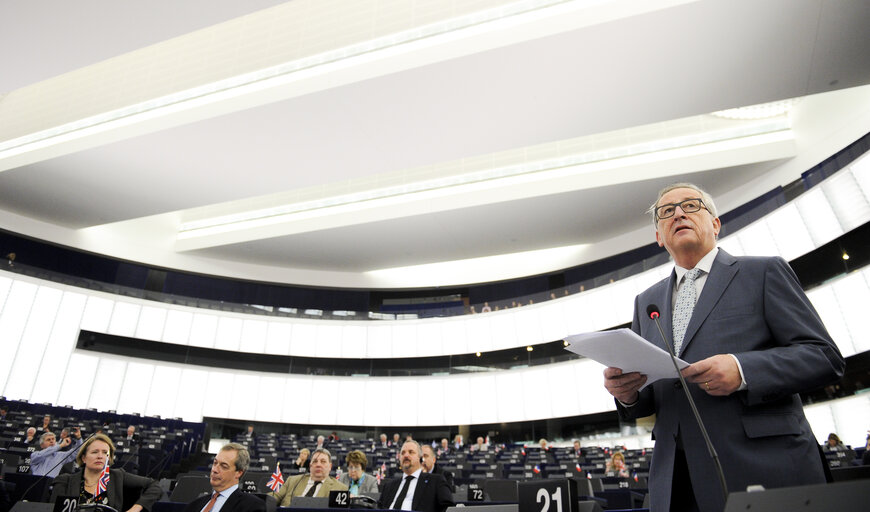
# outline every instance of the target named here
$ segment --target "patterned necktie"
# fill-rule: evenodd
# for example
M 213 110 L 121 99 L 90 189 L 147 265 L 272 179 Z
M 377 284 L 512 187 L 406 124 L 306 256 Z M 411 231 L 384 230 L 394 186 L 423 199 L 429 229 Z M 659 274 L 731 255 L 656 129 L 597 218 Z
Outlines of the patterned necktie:
M 391 509 L 397 510 L 401 509 L 404 501 L 407 495 L 411 480 L 414 478 L 413 475 L 406 476 L 404 484 Z
M 220 495 L 220 493 L 216 492 L 214 492 L 210 500 L 202 511 L 203 512 L 210 512 L 214 506 L 217 499 Z
M 696 300 L 696 295 L 695 280 L 703 271 L 697 267 L 685 273 L 683 284 L 679 287 L 672 318 L 674 351 L 675 355 L 679 356 L 681 351 L 683 340 L 687 327 L 692 315 Z

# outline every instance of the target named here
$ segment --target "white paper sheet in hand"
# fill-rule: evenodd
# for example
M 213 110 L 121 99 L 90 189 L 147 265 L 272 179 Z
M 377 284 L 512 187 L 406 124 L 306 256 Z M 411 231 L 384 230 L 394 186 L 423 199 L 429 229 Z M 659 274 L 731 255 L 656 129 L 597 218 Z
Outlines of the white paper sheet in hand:
M 634 372 L 639 372 L 647 375 L 648 379 L 644 387 L 662 378 L 678 378 L 668 352 L 649 342 L 629 329 L 624 328 L 610 331 L 586 333 L 569 336 L 565 339 L 569 344 L 566 348 L 570 351 L 594 360 L 606 366 L 621 368 L 625 373 Z M 690 364 L 677 357 L 677 364 L 681 370 Z

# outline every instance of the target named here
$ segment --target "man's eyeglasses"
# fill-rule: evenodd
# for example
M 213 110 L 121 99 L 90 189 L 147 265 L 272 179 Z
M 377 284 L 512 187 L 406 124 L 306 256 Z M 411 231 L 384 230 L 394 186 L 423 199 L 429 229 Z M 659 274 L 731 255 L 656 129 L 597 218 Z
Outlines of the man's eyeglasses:
M 659 206 L 655 209 L 656 220 L 666 219 L 674 216 L 678 205 L 684 213 L 693 213 L 698 211 L 703 208 L 707 209 L 703 202 L 700 198 L 692 198 L 676 203 L 667 204 Z

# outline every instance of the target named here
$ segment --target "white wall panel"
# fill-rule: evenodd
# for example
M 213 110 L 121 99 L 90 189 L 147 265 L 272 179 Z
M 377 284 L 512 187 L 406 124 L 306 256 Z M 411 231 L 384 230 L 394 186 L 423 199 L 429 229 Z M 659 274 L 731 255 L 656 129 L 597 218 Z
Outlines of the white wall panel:
M 260 320 L 244 320 L 242 329 L 240 346 L 239 350 L 243 352 L 256 353 L 263 353 L 265 349 L 266 338 L 268 326 L 267 322 Z
M 722 249 L 734 256 L 743 256 L 747 255 L 747 251 L 742 244 L 737 232 L 737 234 L 732 234 L 718 241 L 717 245 Z
M 209 373 L 205 370 L 192 367 L 182 368 L 182 373 L 174 411 L 171 417 L 180 417 L 186 421 L 202 421 L 203 413 L 203 404 L 205 400 L 206 393 L 210 391 L 207 386 Z
M 316 326 L 309 322 L 294 323 L 291 335 L 290 354 L 295 355 L 309 357 L 316 357 Z
M 170 417 L 174 414 L 177 397 L 179 393 L 182 371 L 180 367 L 159 364 L 155 366 L 154 374 L 145 410 L 146 415 L 166 417 Z
M 92 388 L 95 384 L 96 371 L 99 360 L 97 356 L 74 353 L 69 359 L 58 399 L 58 405 L 82 409 L 87 407 Z
M 484 353 L 493 350 L 493 342 L 492 313 L 482 313 L 484 314 L 473 315 L 464 322 L 466 328 L 467 352 L 471 353 L 479 351 Z M 427 325 L 424 324 L 420 330 L 425 332 Z
M 7 398 L 17 398 L 30 399 L 37 376 L 34 363 L 42 360 L 63 294 L 59 289 L 42 286 L 37 291 L 30 310 L 25 327 L 20 337 L 20 341 L 17 352 L 6 352 L 1 357 L 14 359 L 4 393 Z
M 534 305 L 519 308 L 514 312 L 516 324 L 517 336 L 524 343 L 528 345 L 536 345 L 544 342 L 554 341 L 552 340 L 544 340 L 541 336 L 542 331 L 540 321 L 540 317 L 538 311 L 540 306 Z
M 417 388 L 418 394 L 418 425 L 445 425 L 445 408 L 451 406 L 449 402 L 450 398 L 443 391 L 443 377 L 422 378 Z
M 215 349 L 231 351 L 238 351 L 240 346 L 243 321 L 241 318 L 233 316 L 224 316 L 219 319 L 216 336 Z
M 190 346 L 209 348 L 214 348 L 216 341 L 218 322 L 219 318 L 217 315 L 202 313 L 197 313 L 193 315 L 189 341 Z
M 835 432 L 846 444 L 850 444 L 854 449 L 864 445 L 868 434 L 867 427 L 870 423 L 870 395 L 863 393 L 861 395 L 857 395 L 824 403 L 830 407 L 835 425 L 835 428 L 829 431 L 814 432 L 818 437 L 822 436 L 826 438 L 828 433 Z
M 488 314 L 491 330 L 491 350 L 495 351 L 515 347 L 521 344 L 517 334 L 516 323 L 516 316 L 507 311 L 503 312 L 501 311 Z
M 88 299 L 81 323 L 81 329 L 104 333 L 107 332 L 108 327 L 115 301 L 94 295 L 88 295 Z
M 116 301 L 114 305 L 108 329 L 108 333 L 114 335 L 129 337 L 135 336 L 141 308 L 141 305 L 123 301 Z
M 423 324 L 416 330 L 417 338 L 417 352 L 419 357 L 439 356 L 444 354 L 442 338 L 442 330 L 443 322 L 428 322 Z
M 870 155 L 866 154 L 852 163 L 850 167 L 850 171 L 854 177 L 855 181 L 866 199 L 870 201 Z
M 560 390 L 549 388 L 548 367 L 545 366 L 526 369 L 522 372 L 523 382 L 522 398 L 524 403 L 525 416 L 528 418 L 548 418 L 553 417 L 552 410 L 552 398 L 554 394 L 559 393 Z
M 856 353 L 852 342 L 848 327 L 846 323 L 834 292 L 832 286 L 823 286 L 810 291 L 807 295 L 809 299 L 819 314 L 827 330 L 845 358 Z
M 247 418 L 255 418 L 257 411 L 257 401 L 256 397 L 260 390 L 260 376 L 250 372 L 240 372 L 235 375 L 232 388 L 226 390 L 225 398 L 229 401 L 230 418 L 244 419 Z
M 547 385 L 547 390 L 552 394 L 551 401 L 551 411 L 553 417 L 561 417 L 574 416 L 580 414 L 577 385 L 574 364 L 557 364 L 547 366 L 547 377 L 549 381 Z
M 863 225 L 870 216 L 870 204 L 861 189 L 852 172 L 848 170 L 843 170 L 823 181 L 820 185 L 844 231 L 847 232 Z
M 498 422 L 505 422 L 522 421 L 526 418 L 523 399 L 523 380 L 521 371 L 509 371 L 496 373 L 497 402 Z
M 324 323 L 316 326 L 316 338 L 315 353 L 317 357 L 330 358 L 337 358 L 342 357 L 342 338 L 341 340 L 342 329 L 340 324 L 329 322 L 331 323 Z
M 274 422 L 278 423 L 282 421 L 281 405 L 283 404 L 286 380 L 284 376 L 265 375 L 260 378 L 258 391 L 256 397 L 249 397 L 249 400 L 255 401 L 256 405 L 256 415 L 251 417 L 257 421 Z
M 804 407 L 804 412 L 816 438 L 820 444 L 825 444 L 829 432 L 837 432 L 832 409 L 829 404 L 822 403 L 820 404 L 815 404 Z
M 442 344 L 444 352 L 448 354 L 460 354 L 469 353 L 468 347 L 467 332 L 465 321 L 461 318 L 452 318 L 445 320 L 441 320 Z
M 815 248 L 812 239 L 794 202 L 791 202 L 779 208 L 767 216 L 769 230 L 778 249 L 778 254 L 788 261 L 790 261 L 811 251 Z
M 304 424 L 309 423 L 312 397 L 312 379 L 302 376 L 291 375 L 286 379 L 284 401 L 282 411 L 282 421 L 285 423 L 299 423 Z
M 163 341 L 169 343 L 180 345 L 188 345 L 193 317 L 193 313 L 187 310 L 169 309 L 167 316 L 163 334 Z
M 844 232 L 838 220 L 825 195 L 820 187 L 815 187 L 797 198 L 795 202 L 799 212 L 816 247 L 823 245 L 837 237 L 841 236 Z
M 539 312 L 541 335 L 542 339 L 551 341 L 561 339 L 573 333 L 568 332 L 565 317 L 565 306 L 566 302 L 563 298 L 553 302 L 550 307 L 540 307 Z
M 235 376 L 231 371 L 215 370 L 210 370 L 208 374 L 206 387 L 207 391 L 203 401 L 202 411 L 203 416 L 207 417 L 228 418 L 233 417 L 230 411 L 232 391 L 235 385 Z
M 449 377 L 443 377 L 443 390 L 445 397 L 444 419 L 447 424 L 454 425 L 465 425 L 471 423 L 471 408 L 474 403 L 485 398 L 477 394 L 475 390 L 470 386 L 470 378 L 460 375 Z M 401 425 L 401 423 L 391 422 L 391 424 L 397 425 Z
M 413 321 L 397 323 L 392 326 L 392 334 L 391 338 L 392 347 L 391 352 L 393 358 L 410 358 L 417 357 L 418 353 L 417 348 L 417 322 Z
M 152 364 L 137 362 L 129 362 L 125 374 L 118 403 L 117 411 L 120 413 L 139 413 L 145 411 L 154 374 L 154 365 Z
M 15 398 L 5 392 L 10 373 L 29 314 L 38 289 L 37 285 L 27 282 L 17 280 L 12 286 L 5 305 L 0 316 L 0 352 L 5 356 L 0 358 L 0 389 L 4 390 L 4 394 L 10 398 Z
M 6 300 L 13 283 L 12 279 L 0 275 L 0 313 L 2 313 Z
M 572 363 L 575 371 L 575 391 L 579 399 L 579 408 L 580 414 L 589 414 L 615 410 L 615 404 L 611 395 L 604 390 L 603 381 L 604 366 L 591 360 L 580 360 Z
M 286 356 L 290 354 L 291 339 L 292 331 L 292 324 L 285 322 L 273 321 L 268 323 L 268 327 L 266 336 L 265 353 Z
M 419 379 L 412 377 L 397 379 L 392 379 L 391 384 L 390 404 L 391 406 L 391 424 L 396 425 L 418 425 L 418 415 L 417 413 L 419 405 L 418 398 L 418 385 Z
M 355 323 L 349 323 L 342 326 L 341 341 L 342 339 L 342 357 L 351 358 L 365 358 L 367 353 L 366 327 Z
M 117 410 L 121 389 L 119 383 L 123 382 L 126 371 L 127 361 L 104 356 L 100 360 L 97 366 L 95 384 L 92 389 L 88 403 L 88 407 L 102 411 Z
M 384 397 L 390 396 L 391 391 L 390 380 L 386 378 L 371 378 L 366 380 L 366 394 L 365 398 L 366 404 L 365 414 L 363 418 L 364 425 L 391 425 L 391 407 L 384 404 Z M 437 379 L 433 378 L 432 380 L 437 383 Z
M 469 377 L 470 390 L 473 390 L 473 397 L 470 401 L 471 423 L 485 423 L 492 422 L 494 418 L 498 418 L 498 401 L 497 396 L 498 390 L 496 378 L 495 374 L 482 374 Z
M 355 378 L 344 378 L 338 380 L 338 389 L 335 402 L 335 411 L 336 415 L 335 424 L 340 425 L 358 425 L 365 416 L 366 402 L 366 388 L 367 378 L 359 377 Z
M 57 403 L 63 376 L 67 366 L 67 362 L 74 349 L 77 339 L 81 320 L 87 300 L 85 294 L 66 291 L 63 295 L 42 360 L 39 364 L 38 374 L 30 400 L 36 403 L 42 402 Z
M 392 330 L 390 325 L 385 322 L 378 322 L 367 329 L 367 358 L 389 358 L 392 354 Z
M 339 404 L 335 403 L 339 392 L 338 379 L 329 377 L 325 378 L 322 377 L 317 379 L 317 385 L 313 387 L 312 386 L 309 423 L 315 424 L 334 425 L 337 417 L 336 410 Z
M 856 272 L 843 277 L 831 283 L 833 289 L 852 342 L 852 350 L 856 353 L 861 352 L 870 348 L 866 343 L 867 337 L 867 327 L 865 315 L 867 314 L 870 303 L 870 291 L 862 273 Z
M 566 325 L 569 333 L 574 334 L 594 331 L 594 312 L 590 311 L 588 305 L 593 303 L 600 294 L 594 294 L 590 291 L 586 291 L 565 300 L 564 308 L 566 319 Z
M 740 230 L 737 235 L 742 245 L 746 250 L 748 255 L 757 256 L 775 256 L 779 254 L 779 250 L 765 218 L 761 219 Z
M 142 339 L 157 341 L 162 341 L 168 311 L 165 307 L 149 306 L 143 306 L 141 309 L 135 333 L 135 337 Z

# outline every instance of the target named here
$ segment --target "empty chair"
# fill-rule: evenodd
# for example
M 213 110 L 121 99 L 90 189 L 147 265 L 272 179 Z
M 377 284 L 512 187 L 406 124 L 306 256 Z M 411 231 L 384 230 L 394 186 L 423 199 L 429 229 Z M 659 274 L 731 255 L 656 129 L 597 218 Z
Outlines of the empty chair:
M 488 497 L 489 501 L 506 502 L 516 502 L 518 499 L 518 484 L 516 480 L 497 479 L 485 480 L 483 486 L 485 495 Z
M 170 496 L 170 501 L 175 502 L 188 503 L 201 496 L 210 494 L 212 490 L 209 477 L 205 476 L 188 475 L 180 477 Z

